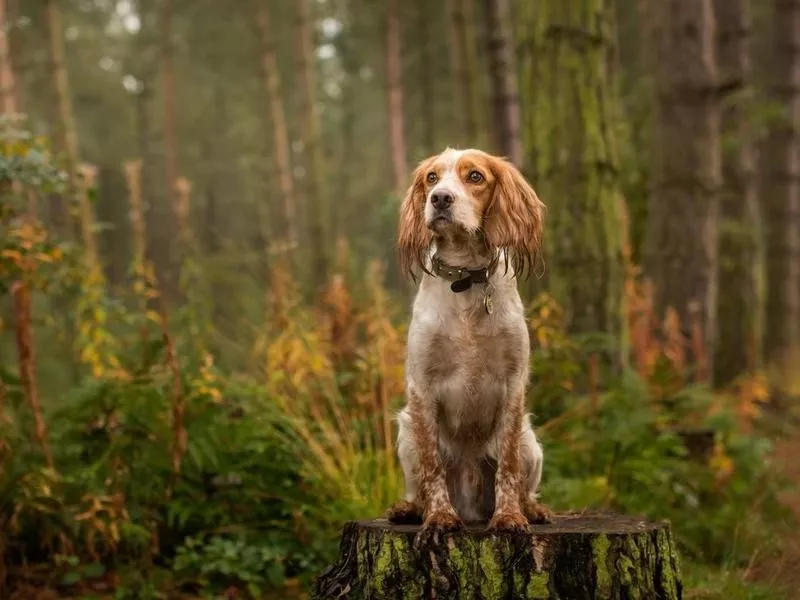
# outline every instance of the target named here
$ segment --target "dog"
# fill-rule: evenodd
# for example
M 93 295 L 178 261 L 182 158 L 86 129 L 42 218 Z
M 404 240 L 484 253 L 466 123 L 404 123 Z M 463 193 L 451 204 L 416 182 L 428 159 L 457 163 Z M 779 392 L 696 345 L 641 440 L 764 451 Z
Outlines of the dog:
M 553 513 L 536 499 L 543 467 L 543 451 L 525 411 L 525 395 L 529 373 L 530 340 L 516 279 L 535 267 L 542 242 L 545 207 L 518 169 L 506 160 L 476 149 L 448 149 L 421 162 L 413 173 L 413 181 L 401 205 L 397 241 L 401 267 L 419 282 L 408 333 L 405 405 L 398 415 L 397 453 L 405 477 L 405 498 L 388 509 L 386 516 L 392 523 L 423 523 L 419 534 L 424 538 L 459 529 L 467 522 L 487 522 L 491 531 L 524 530 L 530 522 L 550 522 Z

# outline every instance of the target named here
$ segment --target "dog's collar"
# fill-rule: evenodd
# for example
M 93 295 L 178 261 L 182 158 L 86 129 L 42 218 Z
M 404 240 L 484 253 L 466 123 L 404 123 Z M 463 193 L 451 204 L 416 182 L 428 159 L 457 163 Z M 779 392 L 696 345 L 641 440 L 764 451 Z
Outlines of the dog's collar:
M 474 269 L 470 269 L 463 267 L 454 267 L 443 262 L 437 255 L 432 258 L 432 268 L 435 275 L 451 282 L 450 288 L 455 293 L 463 292 L 471 288 L 473 284 L 489 283 L 490 266 Z

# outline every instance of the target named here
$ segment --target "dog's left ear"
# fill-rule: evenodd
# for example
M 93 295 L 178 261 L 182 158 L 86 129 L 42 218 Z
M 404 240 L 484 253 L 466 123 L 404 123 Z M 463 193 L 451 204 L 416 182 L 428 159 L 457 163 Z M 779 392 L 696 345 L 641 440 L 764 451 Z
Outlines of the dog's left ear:
M 483 221 L 483 228 L 488 246 L 492 249 L 507 249 L 517 277 L 532 268 L 541 248 L 544 222 L 545 206 L 539 199 L 534 190 L 514 165 L 503 159 L 495 157 L 492 160 L 492 170 L 496 179 L 493 195 L 489 205 L 485 211 Z

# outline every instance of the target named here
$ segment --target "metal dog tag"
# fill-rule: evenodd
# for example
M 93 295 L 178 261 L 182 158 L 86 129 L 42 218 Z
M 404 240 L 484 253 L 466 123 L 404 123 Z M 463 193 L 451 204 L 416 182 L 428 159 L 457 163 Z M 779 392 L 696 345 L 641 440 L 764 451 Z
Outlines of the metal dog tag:
M 483 302 L 485 310 L 486 310 L 487 314 L 491 315 L 494 309 L 493 304 L 492 295 L 493 289 L 489 288 L 486 292 L 483 298 Z

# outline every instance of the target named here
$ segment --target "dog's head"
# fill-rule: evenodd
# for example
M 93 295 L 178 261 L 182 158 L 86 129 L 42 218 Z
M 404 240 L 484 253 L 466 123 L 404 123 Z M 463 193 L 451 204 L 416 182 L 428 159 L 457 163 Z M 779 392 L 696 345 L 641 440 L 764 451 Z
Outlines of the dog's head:
M 502 249 L 506 250 L 518 276 L 532 265 L 541 246 L 545 206 L 514 165 L 503 159 L 478 150 L 448 150 L 423 160 L 414 171 L 412 183 L 402 203 L 398 235 L 400 261 L 405 271 L 411 272 L 415 266 L 424 267 L 426 254 L 435 239 L 465 235 L 469 238 L 480 237 L 492 255 Z

